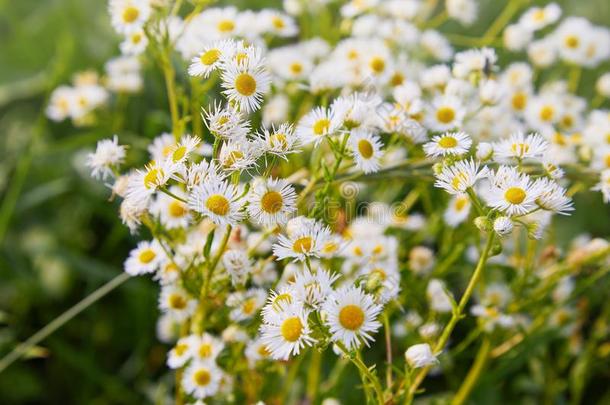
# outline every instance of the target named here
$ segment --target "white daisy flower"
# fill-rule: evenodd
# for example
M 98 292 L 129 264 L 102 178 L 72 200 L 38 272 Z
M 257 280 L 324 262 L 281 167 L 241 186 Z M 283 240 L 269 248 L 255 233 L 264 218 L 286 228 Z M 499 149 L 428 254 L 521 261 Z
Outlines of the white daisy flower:
M 193 362 L 185 371 L 182 378 L 182 385 L 186 393 L 193 396 L 194 398 L 201 399 L 214 396 L 218 392 L 223 372 L 214 363 L 208 362 Z
M 323 310 L 326 314 L 325 322 L 329 327 L 332 341 L 342 343 L 349 349 L 356 349 L 363 343 L 368 346 L 369 341 L 374 341 L 373 335 L 382 325 L 377 319 L 383 307 L 375 303 L 372 296 L 363 292 L 359 287 L 351 286 L 344 286 L 330 294 L 323 305 Z
M 330 236 L 330 229 L 316 222 L 305 224 L 297 229 L 288 236 L 279 235 L 277 243 L 273 245 L 273 252 L 278 261 L 286 258 L 292 258 L 296 261 L 304 261 L 306 258 L 319 256 L 321 249 Z
M 263 149 L 267 153 L 281 157 L 286 159 L 286 154 L 298 152 L 297 150 L 299 143 L 297 136 L 295 135 L 294 128 L 291 124 L 283 123 L 276 128 L 273 124 L 270 129 L 265 128 L 262 133 L 258 133 L 258 139 L 262 145 L 264 145 Z
M 229 172 L 243 170 L 251 168 L 256 164 L 256 160 L 262 155 L 262 149 L 260 143 L 256 141 L 250 141 L 246 139 L 235 139 L 224 143 L 221 148 L 218 159 L 223 169 Z
M 496 158 L 514 158 L 518 159 L 535 158 L 541 158 L 548 149 L 548 143 L 538 133 L 532 133 L 526 136 L 523 132 L 516 132 L 511 135 L 509 139 L 502 140 L 493 144 L 494 156 Z
M 258 362 L 265 360 L 269 360 L 271 353 L 260 337 L 249 342 L 246 346 L 244 353 L 248 361 L 249 368 L 254 368 Z
M 271 357 L 277 360 L 287 360 L 293 355 L 298 355 L 302 349 L 307 346 L 311 346 L 315 341 L 310 335 L 311 331 L 308 322 L 308 313 L 300 303 L 285 305 L 272 322 L 262 324 L 260 328 L 261 337 L 261 341 L 267 348 L 271 354 Z
M 566 189 L 560 186 L 553 180 L 543 178 L 539 180 L 541 190 L 539 195 L 536 200 L 536 204 L 543 209 L 549 211 L 564 215 L 569 215 L 569 212 L 574 210 L 572 199 L 565 195 L 566 193 Z
M 540 197 L 542 184 L 543 183 L 532 181 L 528 175 L 519 173 L 516 169 L 512 168 L 503 170 L 499 169 L 490 176 L 490 189 L 487 195 L 487 202 L 488 206 L 506 213 L 509 216 L 522 215 L 526 214 L 536 208 L 536 200 Z
M 398 270 L 398 265 L 396 260 L 388 260 L 384 261 L 375 261 L 363 267 L 359 272 L 359 274 L 367 277 L 367 285 L 376 290 L 374 294 L 376 303 L 384 304 L 397 297 L 400 291 L 400 274 Z
M 148 145 L 147 149 L 150 154 L 150 160 L 155 161 L 161 162 L 165 160 L 170 154 L 176 142 L 173 134 L 167 133 L 163 133 L 158 136 L 154 138 L 152 142 Z
M 203 182 L 215 182 L 224 180 L 225 176 L 219 172 L 221 171 L 214 162 L 209 162 L 202 160 L 201 162 L 193 163 L 186 167 L 186 172 L 184 175 L 184 183 L 189 191 Z
M 449 205 L 445 211 L 443 217 L 448 226 L 452 227 L 456 227 L 467 219 L 469 215 L 471 207 L 471 202 L 469 196 L 466 194 L 457 194 L 450 200 Z
M 222 85 L 226 90 L 223 91 L 229 101 L 234 103 L 243 111 L 247 113 L 255 111 L 259 108 L 262 102 L 263 95 L 269 91 L 270 83 L 270 77 L 265 67 L 261 49 L 257 47 L 250 47 L 245 51 L 246 57 L 224 64 L 222 76 Z
M 382 156 L 382 145 L 379 137 L 364 129 L 357 128 L 351 131 L 349 142 L 356 165 L 357 168 L 368 174 L 378 171 L 380 167 L 380 163 L 379 161 Z
M 543 7 L 532 7 L 522 14 L 519 20 L 519 24 L 530 31 L 536 31 L 541 29 L 558 21 L 562 12 L 560 6 L 556 3 L 551 3 Z
M 483 327 L 487 332 L 494 330 L 498 326 L 504 328 L 510 327 L 514 325 L 514 320 L 512 316 L 504 314 L 496 307 L 492 306 L 474 305 L 471 309 L 471 314 L 479 318 L 483 325 Z
M 150 210 L 152 214 L 158 217 L 161 223 L 165 228 L 169 229 L 186 228 L 189 224 L 191 217 L 187 204 L 164 193 L 159 193 L 156 198 L 156 199 L 151 205 Z M 173 194 L 184 199 L 188 198 L 187 196 L 180 187 L 173 186 L 168 190 Z
M 98 141 L 95 152 L 87 155 L 87 166 L 92 170 L 91 174 L 93 178 L 105 180 L 108 177 L 112 177 L 114 172 L 124 161 L 126 153 L 126 146 L 120 145 L 118 143 L 118 138 L 115 134 L 112 139 L 107 139 Z
M 326 298 L 332 291 L 332 284 L 338 279 L 339 275 L 319 267 L 315 272 L 308 269 L 303 269 L 303 271 L 297 272 L 295 276 L 295 280 L 293 286 L 295 293 L 296 299 L 314 308 L 318 308 Z
M 452 96 L 442 96 L 434 99 L 427 115 L 426 118 L 428 125 L 433 131 L 446 131 L 461 127 L 465 115 L 465 111 L 462 101 L 456 97 Z
M 296 129 L 297 136 L 302 144 L 305 145 L 312 143 L 316 146 L 320 143 L 325 136 L 334 134 L 340 125 L 340 121 L 336 118 L 331 110 L 321 107 L 317 107 L 301 118 Z
M 124 266 L 125 271 L 132 276 L 155 272 L 165 256 L 163 251 L 158 241 L 155 240 L 151 241 L 142 241 L 138 243 L 137 247 L 130 252 L 129 256 L 126 260 Z
M 120 33 L 128 34 L 132 32 L 139 31 L 150 16 L 151 12 L 150 0 L 110 0 L 109 5 L 109 10 L 111 18 L 111 22 L 116 31 Z
M 250 123 L 244 119 L 244 115 L 229 105 L 223 107 L 221 103 L 214 102 L 213 106 L 210 106 L 207 110 L 203 109 L 203 114 L 205 118 L 205 122 L 207 127 L 213 135 L 226 139 L 244 139 L 250 131 Z
M 143 30 L 138 30 L 131 33 L 127 34 L 125 39 L 120 45 L 120 49 L 122 54 L 131 56 L 138 55 L 144 52 L 148 44 L 148 38 Z
M 198 301 L 190 296 L 187 291 L 177 285 L 165 285 L 161 287 L 161 292 L 159 298 L 159 307 L 162 312 L 169 314 L 179 321 L 183 321 L 194 314 L 198 304 Z
M 478 3 L 473 0 L 446 0 L 445 4 L 448 15 L 452 18 L 458 21 L 464 25 L 470 25 L 476 20 L 478 13 Z
M 279 11 L 271 9 L 264 9 L 259 13 L 257 17 L 259 19 L 262 28 L 264 32 L 268 32 L 281 37 L 290 37 L 295 36 L 298 32 L 298 27 L 293 18 Z
M 248 290 L 236 292 L 229 295 L 226 301 L 226 305 L 232 308 L 230 312 L 230 319 L 236 322 L 248 320 L 253 318 L 264 304 L 267 297 L 265 290 L 258 288 L 252 288 Z
M 242 206 L 238 200 L 239 192 L 237 187 L 225 181 L 217 180 L 213 180 L 209 182 L 203 182 L 193 188 L 189 196 L 188 201 L 189 209 L 207 216 L 218 225 L 236 225 L 245 216 L 241 210 Z
M 183 163 L 188 159 L 190 154 L 194 151 L 196 151 L 202 140 L 199 137 L 190 135 L 184 135 L 178 143 L 170 147 L 169 153 L 167 158 L 172 165 L 179 165 Z
M 136 170 L 134 174 L 130 176 L 127 188 L 125 199 L 138 206 L 146 206 L 157 189 L 164 186 L 172 176 L 174 168 L 169 166 L 167 161 L 160 162 L 152 161 L 145 166 L 144 170 Z
M 266 323 L 273 323 L 282 312 L 284 308 L 289 305 L 298 303 L 303 304 L 298 300 L 296 291 L 293 283 L 288 283 L 279 287 L 279 290 L 270 290 L 266 303 L 262 311 L 263 321 Z
M 205 333 L 200 336 L 195 335 L 191 335 L 193 339 L 189 348 L 193 360 L 199 362 L 214 362 L 225 346 L 223 341 L 220 339 L 207 333 Z
M 246 251 L 242 249 L 230 249 L 224 253 L 222 257 L 223 265 L 231 277 L 232 282 L 234 286 L 239 285 L 243 285 L 246 281 L 252 269 L 252 264 Z
M 179 339 L 174 347 L 168 352 L 168 356 L 167 363 L 168 367 L 172 369 L 177 369 L 182 367 L 192 358 L 193 348 L 196 347 L 197 339 L 196 335 L 189 335 Z
M 487 177 L 489 171 L 485 167 L 480 170 L 480 164 L 471 159 L 469 160 L 462 160 L 450 166 L 444 167 L 440 173 L 436 175 L 437 178 L 435 184 L 436 187 L 442 188 L 451 194 L 462 194 L 469 188 L 473 187 L 476 182 L 482 178 Z
M 289 218 L 296 210 L 296 201 L 297 195 L 293 188 L 286 180 L 268 178 L 270 179 L 255 181 L 249 193 L 248 198 L 249 203 L 248 208 L 248 212 L 251 219 L 262 226 L 269 228 L 277 224 L 283 225 L 287 223 Z
M 236 43 L 232 40 L 219 40 L 205 45 L 200 53 L 196 56 L 192 58 L 191 63 L 188 69 L 188 74 L 191 76 L 201 76 L 206 78 L 221 65 L 224 60 L 230 59 L 236 50 Z
M 472 141 L 469 135 L 463 132 L 447 132 L 441 135 L 434 136 L 430 142 L 426 143 L 423 147 L 426 155 L 433 157 L 452 155 L 461 155 L 468 152 L 472 143 Z
M 487 71 L 493 70 L 497 61 L 497 56 L 493 48 L 482 48 L 480 49 L 470 49 L 460 52 L 455 55 L 452 71 L 455 77 L 463 79 L 467 78 L 470 74 L 475 73 L 482 76 Z
M 599 181 L 592 189 L 592 190 L 601 192 L 603 196 L 604 203 L 610 203 L 610 169 L 606 169 L 601 172 Z

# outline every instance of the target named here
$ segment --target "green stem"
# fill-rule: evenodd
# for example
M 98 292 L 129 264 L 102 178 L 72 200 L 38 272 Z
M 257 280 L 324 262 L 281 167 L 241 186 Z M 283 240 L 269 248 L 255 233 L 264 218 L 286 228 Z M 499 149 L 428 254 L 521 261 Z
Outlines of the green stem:
M 336 342 L 337 345 L 341 350 L 348 358 L 358 369 L 362 375 L 366 377 L 371 383 L 375 392 L 377 398 L 378 404 L 384 404 L 384 397 L 382 388 L 380 383 L 377 377 L 373 374 L 371 372 L 364 362 L 361 359 L 357 352 L 356 355 L 352 355 L 345 346 L 342 342 Z M 366 381 L 363 381 L 363 384 L 366 385 Z
M 129 274 L 123 272 L 118 275 L 103 285 L 56 318 L 33 335 L 23 343 L 17 346 L 0 361 L 0 373 L 26 353 L 33 347 L 38 344 L 83 311 L 130 278 Z
M 488 358 L 491 347 L 490 339 L 487 336 L 483 341 L 476 355 L 475 360 L 459 390 L 451 402 L 451 405 L 460 405 L 464 404 L 479 378 L 484 368 Z
M 490 45 L 506 26 L 510 21 L 513 17 L 519 10 L 528 0 L 512 0 L 506 2 L 506 6 L 499 16 L 496 19 L 485 33 L 482 38 L 480 42 L 480 46 L 484 47 Z
M 568 87 L 569 91 L 575 94 L 576 94 L 579 86 L 582 73 L 582 69 L 579 65 L 575 65 L 570 68 L 569 75 Z
M 458 304 L 457 308 L 453 312 L 451 319 L 445 327 L 437 343 L 434 348 L 434 353 L 440 353 L 445 346 L 452 332 L 456 325 L 463 316 L 464 310 L 471 296 L 478 281 L 482 274 L 490 253 L 494 240 L 495 233 L 490 233 L 486 245 L 474 271 L 470 279 L 466 289 Z M 407 392 L 405 403 L 409 404 L 411 403 L 418 388 L 429 371 L 431 367 L 429 366 L 422 369 L 416 376 L 413 382 Z
M 391 329 L 388 315 L 384 311 L 383 317 L 383 321 L 385 332 L 386 354 L 386 385 L 390 391 L 393 385 L 392 366 L 392 361 L 393 363 L 392 354 L 391 333 Z

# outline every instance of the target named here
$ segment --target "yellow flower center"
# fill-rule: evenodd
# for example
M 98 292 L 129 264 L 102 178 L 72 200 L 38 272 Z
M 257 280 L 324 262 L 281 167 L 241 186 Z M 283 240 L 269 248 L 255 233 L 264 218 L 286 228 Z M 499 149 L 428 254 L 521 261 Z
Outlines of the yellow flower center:
M 370 60 L 370 67 L 373 71 L 375 74 L 379 74 L 383 72 L 385 68 L 385 62 L 383 58 L 379 57 L 375 57 Z
M 520 111 L 521 111 L 525 108 L 527 100 L 527 97 L 525 93 L 521 92 L 518 92 L 513 95 L 511 102 L 513 109 Z
M 562 117 L 561 122 L 562 126 L 567 128 L 571 128 L 573 126 L 574 122 L 574 121 L 573 117 L 569 115 L 566 115 Z
M 303 327 L 302 323 L 299 317 L 290 317 L 283 321 L 281 328 L 281 332 L 282 336 L 285 340 L 290 342 L 294 342 L 298 340 L 302 333 Z
M 512 204 L 521 204 L 524 200 L 526 197 L 526 193 L 522 188 L 516 187 L 511 187 L 506 190 L 505 195 L 505 199 Z
M 202 54 L 200 58 L 201 63 L 204 65 L 208 66 L 213 64 L 218 60 L 221 55 L 221 54 L 220 50 L 216 49 L 210 49 Z
M 200 386 L 205 386 L 209 384 L 211 379 L 211 377 L 210 373 L 206 370 L 202 370 L 195 371 L 194 377 L 193 377 L 196 384 Z
M 241 151 L 237 150 L 230 152 L 223 163 L 225 167 L 230 167 L 240 160 L 243 159 L 244 155 Z
M 144 177 L 144 184 L 146 188 L 152 188 L 158 185 L 159 179 L 160 178 L 162 177 L 163 173 L 162 169 L 157 168 L 153 168 L 148 171 Z
M 213 213 L 217 215 L 224 216 L 228 213 L 230 208 L 230 204 L 228 199 L 222 195 L 218 194 L 214 194 L 207 199 L 206 204 L 206 208 Z
M 362 309 L 358 306 L 354 305 L 347 305 L 341 309 L 339 315 L 339 321 L 342 327 L 349 330 L 354 331 L 359 329 L 362 325 L 364 321 L 364 313 Z
M 187 152 L 187 148 L 184 146 L 180 146 L 174 150 L 172 154 L 172 158 L 173 162 L 177 162 L 181 160 L 185 156 Z
M 244 96 L 250 96 L 255 93 L 257 86 L 256 81 L 250 74 L 246 73 L 241 73 L 236 77 L 235 82 L 235 88 L 237 92 Z
M 390 80 L 391 87 L 392 86 L 397 86 L 401 85 L 404 81 L 404 76 L 399 72 L 397 72 L 393 74 Z
M 313 127 L 313 131 L 315 135 L 319 135 L 317 136 L 323 135 L 329 130 L 330 124 L 330 120 L 326 119 L 327 118 L 322 118 L 314 123 Z
M 139 33 L 133 34 L 131 38 L 133 43 L 136 44 L 140 43 L 140 42 L 142 39 L 142 35 Z
M 181 356 L 187 351 L 188 347 L 188 345 L 182 343 L 176 345 L 175 350 L 176 355 Z
M 450 123 L 454 120 L 455 116 L 455 112 L 453 108 L 449 107 L 442 107 L 437 110 L 436 115 L 437 120 L 442 123 L 446 124 Z
M 246 314 L 252 314 L 254 311 L 256 307 L 256 301 L 253 299 L 251 298 L 247 300 L 242 304 L 242 311 Z
M 566 37 L 565 38 L 565 42 L 564 40 L 565 45 L 569 48 L 574 49 L 578 47 L 580 43 L 580 41 L 578 37 L 574 35 L 570 35 Z
M 285 27 L 285 23 L 284 22 L 281 18 L 277 16 L 273 16 L 272 18 L 272 22 L 273 26 L 277 29 L 281 29 Z
M 546 121 L 550 121 L 552 120 L 554 115 L 554 111 L 553 107 L 549 106 L 545 106 L 541 108 L 539 115 L 541 120 Z
M 290 71 L 295 75 L 302 73 L 303 67 L 301 63 L 297 62 L 293 62 L 289 67 Z
M 451 136 L 444 136 L 439 140 L 438 145 L 443 148 L 447 149 L 456 147 L 458 144 L 457 139 Z
M 233 31 L 235 27 L 235 23 L 231 20 L 225 19 L 227 20 L 221 20 L 217 25 L 218 30 L 221 32 L 225 33 Z
M 260 345 L 257 351 L 260 356 L 264 357 L 268 357 L 270 354 L 270 353 L 265 345 Z
M 235 61 L 236 59 L 237 64 L 242 64 L 246 62 L 248 58 L 248 56 L 246 53 L 242 52 L 238 52 L 235 56 Z
M 211 356 L 212 352 L 212 346 L 208 343 L 203 343 L 205 344 L 201 344 L 199 348 L 199 356 L 203 358 L 206 358 Z
M 261 208 L 266 212 L 271 214 L 276 213 L 282 209 L 283 205 L 283 197 L 279 192 L 275 191 L 267 191 L 263 196 L 261 200 Z
M 363 139 L 358 142 L 358 150 L 361 156 L 365 159 L 369 159 L 373 156 L 373 152 L 374 152 L 372 144 L 367 140 Z
M 459 197 L 456 199 L 455 206 L 456 211 L 462 211 L 466 206 L 468 202 L 468 198 L 466 197 Z
M 168 209 L 168 211 L 171 217 L 179 218 L 184 216 L 185 215 L 187 211 L 183 203 L 182 203 L 178 201 L 173 201 L 169 204 Z
M 371 275 L 378 277 L 379 279 L 383 281 L 384 280 L 387 278 L 387 274 L 386 273 L 383 269 L 380 268 L 376 268 L 371 271 Z
M 307 236 L 299 238 L 293 243 L 293 250 L 297 253 L 305 253 L 309 252 L 312 248 L 313 241 L 311 237 Z
M 610 168 L 610 153 L 605 156 L 604 161 L 606 167 Z
M 285 134 L 279 133 L 270 136 L 269 141 L 271 147 L 274 148 L 278 147 L 282 149 L 286 148 L 287 146 L 287 140 Z
M 138 18 L 140 13 L 138 9 L 137 8 L 132 6 L 129 6 L 124 9 L 122 17 L 124 22 L 129 23 L 133 23 Z
M 540 8 L 539 8 L 533 13 L 533 17 L 532 15 L 534 21 L 540 22 L 544 21 L 545 17 L 545 13 L 544 9 Z
M 144 249 L 139 255 L 139 261 L 142 263 L 147 264 L 151 262 L 155 259 L 156 255 L 156 253 L 151 249 Z
M 180 310 L 185 308 L 187 304 L 186 300 L 182 295 L 178 294 L 171 294 L 168 299 L 170 308 L 176 309 Z
M 338 244 L 332 241 L 327 243 L 323 246 L 322 251 L 327 254 L 328 254 L 332 253 L 336 251 L 338 247 Z

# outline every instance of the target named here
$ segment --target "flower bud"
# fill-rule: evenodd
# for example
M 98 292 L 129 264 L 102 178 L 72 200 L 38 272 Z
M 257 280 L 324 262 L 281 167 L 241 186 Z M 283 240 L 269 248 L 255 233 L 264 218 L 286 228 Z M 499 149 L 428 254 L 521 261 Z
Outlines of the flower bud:
M 494 230 L 497 234 L 501 236 L 509 234 L 513 229 L 513 224 L 510 218 L 505 216 L 503 216 L 495 219 L 493 225 Z
M 490 220 L 486 217 L 484 216 L 480 216 L 474 219 L 474 225 L 480 230 L 484 232 L 486 232 L 492 229 L 492 225 Z
M 419 368 L 428 366 L 433 365 L 438 363 L 437 357 L 433 355 L 429 344 L 424 343 L 414 345 L 408 348 L 405 353 L 405 358 L 410 367 L 415 368 Z

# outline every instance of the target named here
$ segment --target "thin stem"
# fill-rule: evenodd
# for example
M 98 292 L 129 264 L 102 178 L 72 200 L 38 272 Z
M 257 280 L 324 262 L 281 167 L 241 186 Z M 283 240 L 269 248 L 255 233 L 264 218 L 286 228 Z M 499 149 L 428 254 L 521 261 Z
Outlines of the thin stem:
M 488 358 L 491 347 L 490 339 L 487 336 L 483 341 L 478 351 L 473 364 L 457 393 L 451 402 L 451 405 L 462 405 L 467 399 L 479 378 L 484 368 Z
M 525 2 L 524 0 L 513 0 L 506 2 L 506 6 L 501 13 L 496 19 L 485 33 L 482 38 L 480 42 L 480 46 L 486 46 L 490 45 L 510 21 L 512 18 L 519 10 Z
M 130 278 L 129 274 L 123 272 L 94 291 L 41 329 L 24 342 L 16 347 L 0 361 L 0 373 L 26 353 L 33 347 L 38 344 L 83 311 Z
M 391 329 L 390 326 L 389 318 L 386 312 L 383 315 L 383 320 L 385 332 L 386 354 L 386 386 L 391 390 L 392 384 L 393 386 L 392 366 L 393 359 L 392 358 Z
M 163 187 L 164 188 L 159 188 L 160 191 L 170 196 L 175 199 L 184 203 L 188 203 L 188 201 L 174 194 L 167 189 Z
M 576 94 L 578 89 L 581 77 L 582 72 L 582 68 L 577 65 L 575 65 L 570 68 L 568 86 L 569 91 L 575 94 Z
M 457 308 L 453 312 L 451 319 L 445 327 L 437 343 L 434 348 L 434 353 L 440 353 L 445 346 L 452 332 L 456 325 L 462 317 L 465 308 L 483 271 L 493 245 L 495 234 L 490 232 L 486 245 L 474 271 L 470 279 L 466 289 L 458 304 Z M 419 386 L 429 371 L 431 367 L 429 366 L 420 370 L 407 392 L 405 403 L 410 404 Z
M 377 397 L 378 404 L 384 404 L 384 397 L 382 388 L 380 383 L 377 377 L 373 374 L 371 372 L 364 362 L 361 359 L 358 353 L 354 356 L 350 354 L 348 350 L 342 342 L 337 342 L 337 345 L 341 350 L 347 357 L 358 369 L 362 375 L 369 379 L 373 386 L 375 393 Z M 366 385 L 365 381 L 362 383 Z

